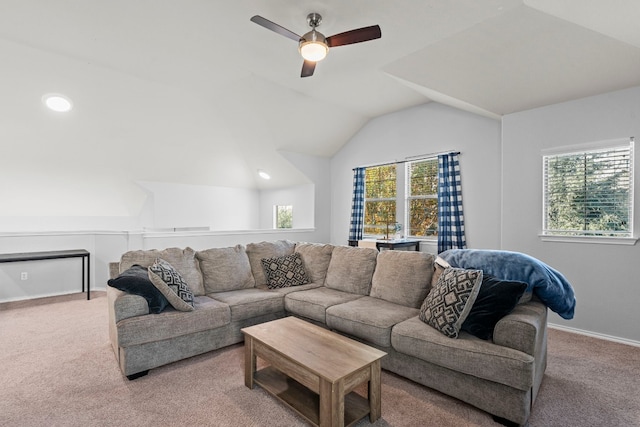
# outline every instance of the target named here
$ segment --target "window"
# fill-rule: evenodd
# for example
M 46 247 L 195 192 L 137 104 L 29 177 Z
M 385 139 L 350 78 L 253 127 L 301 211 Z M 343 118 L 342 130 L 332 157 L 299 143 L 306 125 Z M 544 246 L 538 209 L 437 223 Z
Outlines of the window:
M 633 141 L 600 148 L 543 156 L 543 235 L 572 236 L 633 237 Z
M 398 231 L 395 225 L 404 221 L 403 234 L 407 236 L 424 238 L 437 236 L 438 200 L 437 196 L 438 184 L 438 162 L 437 157 L 418 161 L 371 167 L 365 169 L 365 199 L 364 236 L 386 236 L 388 227 L 390 236 Z M 404 169 L 404 173 L 397 174 Z
M 396 197 L 397 193 L 396 186 L 396 164 L 391 164 L 366 168 L 365 173 L 365 198 L 364 227 L 363 231 L 365 235 L 386 235 L 386 229 L 388 224 L 395 224 L 396 220 Z
M 279 229 L 288 228 L 292 228 L 292 205 L 282 206 L 274 205 L 274 228 Z
M 435 158 L 426 160 L 407 163 L 406 168 L 406 235 L 414 237 L 437 236 L 438 214 L 438 160 Z

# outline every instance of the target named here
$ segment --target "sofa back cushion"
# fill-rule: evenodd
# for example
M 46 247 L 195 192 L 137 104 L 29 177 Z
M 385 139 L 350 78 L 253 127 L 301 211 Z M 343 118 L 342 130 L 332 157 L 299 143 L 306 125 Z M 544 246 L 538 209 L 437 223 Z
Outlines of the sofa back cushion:
M 379 253 L 375 270 L 373 275 L 370 296 L 412 308 L 419 308 L 430 290 L 434 267 L 434 255 L 423 252 L 395 251 L 390 250 Z
M 209 293 L 251 288 L 255 287 L 255 282 L 252 273 L 245 247 L 241 245 L 236 245 L 235 247 L 221 248 L 213 248 L 202 251 L 198 251 L 197 255 L 203 275 L 205 293 Z
M 327 272 L 334 246 L 327 244 L 305 243 L 298 243 L 295 247 L 295 253 L 299 253 L 303 262 L 305 270 L 311 282 L 322 285 L 324 284 Z
M 376 249 L 344 246 L 337 246 L 333 250 L 324 285 L 328 288 L 361 295 L 368 295 L 370 290 L 373 273 L 375 269 L 378 252 Z
M 198 262 L 196 258 L 196 251 L 188 247 L 184 249 L 176 248 L 169 248 L 162 250 L 139 250 L 129 251 L 122 255 L 119 267 L 121 273 L 127 270 L 132 266 L 137 264 L 146 268 L 152 265 L 157 258 L 161 258 L 173 266 L 181 275 L 188 286 L 195 296 L 201 296 L 205 294 L 202 273 Z
M 267 242 L 249 243 L 246 247 L 246 253 L 248 256 L 252 274 L 255 281 L 255 285 L 260 286 L 265 285 L 268 283 L 261 260 L 269 258 L 275 258 L 293 254 L 294 253 L 295 243 L 287 240 L 277 240 L 279 241 Z

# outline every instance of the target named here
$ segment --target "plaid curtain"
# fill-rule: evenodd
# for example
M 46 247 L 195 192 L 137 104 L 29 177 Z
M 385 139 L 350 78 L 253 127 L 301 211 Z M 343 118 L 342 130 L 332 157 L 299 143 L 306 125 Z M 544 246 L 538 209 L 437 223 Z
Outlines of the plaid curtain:
M 464 223 L 460 171 L 458 157 L 458 153 L 443 154 L 438 156 L 438 161 L 439 165 L 438 172 L 438 254 L 449 249 L 462 249 L 466 248 L 466 243 L 464 231 Z
M 365 168 L 354 168 L 353 189 L 353 193 L 350 225 L 349 240 L 361 240 L 363 235 L 364 209 L 365 172 Z

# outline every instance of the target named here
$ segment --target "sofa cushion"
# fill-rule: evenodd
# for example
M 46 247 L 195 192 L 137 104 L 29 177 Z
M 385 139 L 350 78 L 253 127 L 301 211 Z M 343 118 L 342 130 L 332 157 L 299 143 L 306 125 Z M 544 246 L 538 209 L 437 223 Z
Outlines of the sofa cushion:
M 169 307 L 159 314 L 133 317 L 121 320 L 117 323 L 118 331 L 118 344 L 123 347 L 158 341 L 177 337 L 192 333 L 199 332 L 224 326 L 230 323 L 231 317 L 230 309 L 228 305 L 205 296 L 195 296 L 194 301 L 195 310 L 187 312 L 178 311 Z
M 412 308 L 368 296 L 359 299 L 329 307 L 326 311 L 326 323 L 330 328 L 346 334 L 360 338 L 382 347 L 391 347 L 391 331 L 394 325 L 415 316 L 420 312 L 417 308 Z
M 482 339 L 491 339 L 495 326 L 497 322 L 512 311 L 518 303 L 525 291 L 528 285 L 523 282 L 511 281 L 504 281 L 488 275 L 483 275 L 482 283 L 477 297 L 468 316 L 460 328 Z
M 532 388 L 535 366 L 533 357 L 520 351 L 496 345 L 489 341 L 482 340 L 465 332 L 461 332 L 459 339 L 451 339 L 424 323 L 417 316 L 394 325 L 391 335 L 391 342 L 394 349 L 401 353 L 459 372 L 516 388 L 525 391 Z
M 434 256 L 424 252 L 394 251 L 390 250 L 381 252 L 377 258 L 375 270 L 373 275 L 370 296 L 408 307 L 419 308 L 427 295 L 431 287 L 431 280 L 434 270 Z
M 256 288 L 278 293 L 282 295 L 285 295 L 292 292 L 304 291 L 306 290 L 313 289 L 321 287 L 321 285 L 314 283 L 307 283 L 309 284 L 300 285 L 292 287 L 288 287 L 280 288 L 269 289 L 267 285 L 256 286 Z
M 166 298 L 153 284 L 149 278 L 147 268 L 139 265 L 134 265 L 120 274 L 116 278 L 108 280 L 107 284 L 112 287 L 130 294 L 141 296 L 146 300 L 150 313 L 159 313 L 166 308 L 169 303 Z
M 148 268 L 149 278 L 155 287 L 166 297 L 169 302 L 176 310 L 183 311 L 192 311 L 194 308 L 193 300 L 194 296 L 179 272 L 167 262 L 159 258 Z
M 249 243 L 246 247 L 246 251 L 249 261 L 252 274 L 256 285 L 260 285 L 267 284 L 267 280 L 261 261 L 264 258 L 273 258 L 293 254 L 295 246 L 295 243 L 287 240 L 277 240 L 279 241 L 267 242 Z
M 375 267 L 378 251 L 374 249 L 344 246 L 337 246 L 333 250 L 324 285 L 328 288 L 360 295 L 368 295 L 371 287 L 371 282 Z
M 303 243 L 298 243 L 295 247 L 295 253 L 299 253 L 303 261 L 306 270 L 312 283 L 316 283 L 320 285 L 324 285 L 327 272 L 334 246 L 327 244 Z
M 280 313 L 284 314 L 283 294 L 255 288 L 250 289 L 242 289 L 223 292 L 212 293 L 207 295 L 216 300 L 220 301 L 228 305 L 231 311 L 231 322 L 262 316 L 268 314 Z
M 280 288 L 303 285 L 310 282 L 301 257 L 299 254 L 295 253 L 294 254 L 272 258 L 264 258 L 261 260 L 267 280 L 267 286 L 271 289 Z
M 287 312 L 326 324 L 326 311 L 328 307 L 362 298 L 361 295 L 345 292 L 324 287 L 321 287 L 304 291 L 287 293 L 284 299 L 284 305 Z
M 476 298 L 482 283 L 482 270 L 468 270 L 456 268 L 447 268 L 438 280 L 436 285 L 424 300 L 420 310 L 420 319 L 450 338 L 456 338 L 464 321 L 468 315 Z
M 136 263 L 146 268 L 153 264 L 157 258 L 162 258 L 172 265 L 182 276 L 193 293 L 197 296 L 201 296 L 205 294 L 202 275 L 199 264 L 196 258 L 196 252 L 192 249 L 188 247 L 184 249 L 176 248 L 169 248 L 162 250 L 137 250 L 127 252 L 121 256 L 119 268 L 121 273 Z
M 196 256 L 200 263 L 204 281 L 204 288 L 207 293 L 218 292 L 240 289 L 253 288 L 255 284 L 248 258 L 244 246 L 237 245 L 233 247 L 208 249 L 203 251 L 198 251 Z

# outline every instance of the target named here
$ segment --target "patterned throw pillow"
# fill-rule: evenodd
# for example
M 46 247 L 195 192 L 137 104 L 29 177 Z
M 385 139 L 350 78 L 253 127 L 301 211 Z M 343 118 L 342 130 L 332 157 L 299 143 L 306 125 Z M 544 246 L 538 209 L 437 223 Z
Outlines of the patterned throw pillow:
M 190 311 L 194 310 L 194 297 L 193 293 L 178 271 L 170 264 L 161 258 L 157 258 L 154 263 L 148 269 L 149 273 L 149 277 L 154 286 L 166 297 L 169 302 L 176 310 L 183 311 Z
M 435 286 L 426 297 L 422 305 L 419 316 L 422 321 L 433 327 L 448 337 L 457 338 L 462 325 L 472 308 L 482 283 L 483 274 L 481 270 L 469 270 L 449 267 L 442 273 Z
M 281 288 L 311 283 L 303 265 L 302 259 L 299 253 L 293 254 L 280 257 L 270 258 L 264 258 L 260 260 L 262 264 L 267 278 L 267 285 L 270 289 Z

